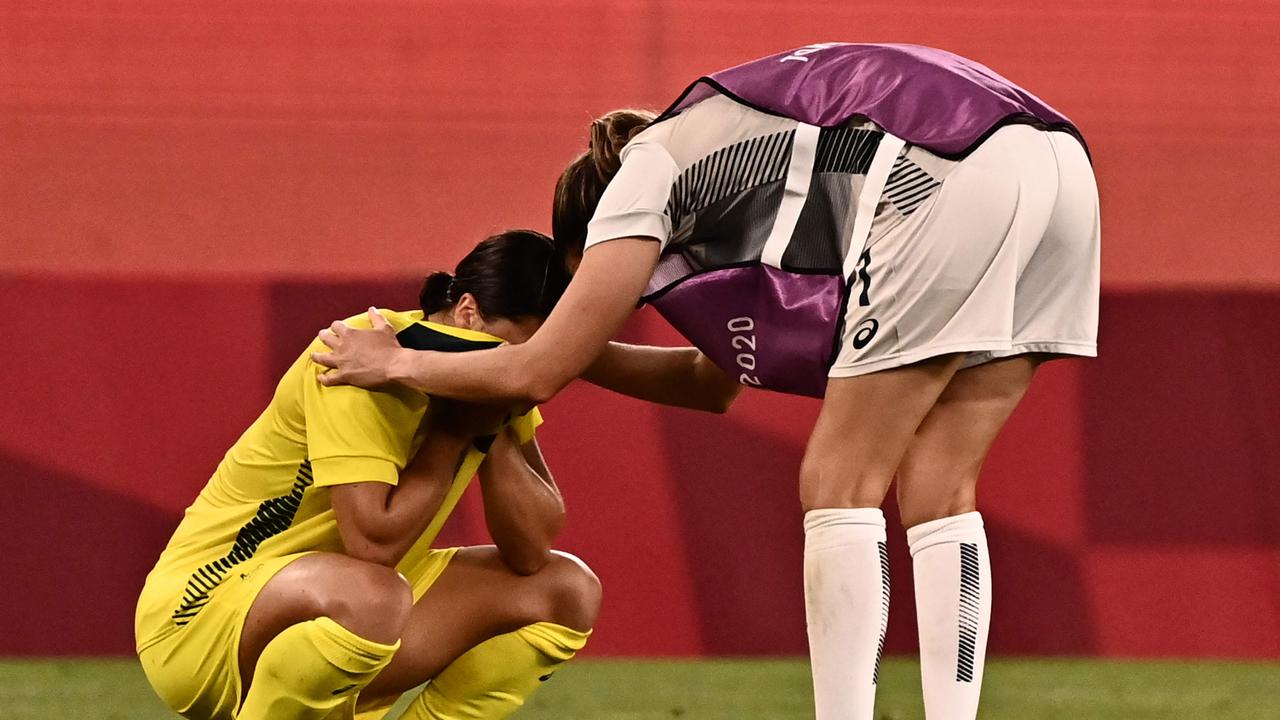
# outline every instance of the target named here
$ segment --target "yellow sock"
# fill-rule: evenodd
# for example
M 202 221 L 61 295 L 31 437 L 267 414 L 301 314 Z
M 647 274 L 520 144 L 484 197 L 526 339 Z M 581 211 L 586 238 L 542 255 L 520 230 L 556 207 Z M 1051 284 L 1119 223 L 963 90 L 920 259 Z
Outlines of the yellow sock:
M 259 658 L 249 690 L 237 715 L 237 720 L 321 720 L 353 698 L 392 658 L 400 642 L 390 645 L 376 643 L 356 635 L 329 618 L 322 617 L 291 626 L 270 641 Z
M 496 720 L 507 717 L 521 707 L 537 688 L 585 645 L 590 634 L 547 622 L 540 622 L 490 639 L 469 650 L 442 671 L 415 699 L 400 720 Z

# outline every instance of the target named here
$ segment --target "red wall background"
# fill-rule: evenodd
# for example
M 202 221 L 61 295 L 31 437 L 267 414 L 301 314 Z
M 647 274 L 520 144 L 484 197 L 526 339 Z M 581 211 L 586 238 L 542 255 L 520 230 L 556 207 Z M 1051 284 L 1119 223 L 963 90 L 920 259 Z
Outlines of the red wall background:
M 1102 358 L 1049 365 L 994 452 L 982 490 L 997 579 L 992 651 L 1007 653 L 1280 657 L 1280 261 L 1277 244 L 1280 143 L 1280 8 L 1262 0 L 1045 4 L 992 0 L 963 3 L 586 2 L 225 2 L 209 8 L 141 0 L 0 3 L 0 334 L 7 348 L 0 383 L 0 537 L 0 654 L 128 653 L 133 601 L 147 568 L 222 453 L 263 406 L 278 375 L 321 325 L 371 304 L 411 307 L 423 272 L 448 265 L 483 234 L 507 226 L 547 227 L 551 185 L 595 114 L 620 105 L 664 106 L 696 75 L 776 50 L 829 39 L 906 41 L 937 45 L 988 63 L 1074 117 L 1090 140 L 1104 198 Z M 571 505 L 564 545 L 589 560 L 605 581 L 608 600 L 592 650 L 607 654 L 800 653 L 804 647 L 796 468 L 816 403 L 750 391 L 725 418 L 653 408 L 577 384 L 549 405 L 544 446 Z M 914 633 L 909 562 L 901 532 L 890 531 L 895 586 L 889 649 L 910 651 Z M 463 508 L 445 533 L 452 543 L 482 540 L 483 521 L 474 504 Z M 625 332 L 634 340 L 678 342 L 661 320 L 641 312 Z

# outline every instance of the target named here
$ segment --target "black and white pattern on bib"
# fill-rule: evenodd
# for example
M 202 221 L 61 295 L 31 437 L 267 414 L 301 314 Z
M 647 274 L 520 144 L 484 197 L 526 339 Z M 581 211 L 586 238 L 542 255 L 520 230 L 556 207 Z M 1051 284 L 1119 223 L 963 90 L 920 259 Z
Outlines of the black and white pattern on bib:
M 674 226 L 679 226 L 684 218 L 719 201 L 758 186 L 785 179 L 795 133 L 793 130 L 770 134 L 735 143 L 712 152 L 685 169 L 672 187 L 667 212 Z
M 900 155 L 896 160 L 885 185 L 884 197 L 892 203 L 902 215 L 909 216 L 937 191 L 941 184 L 915 163 Z

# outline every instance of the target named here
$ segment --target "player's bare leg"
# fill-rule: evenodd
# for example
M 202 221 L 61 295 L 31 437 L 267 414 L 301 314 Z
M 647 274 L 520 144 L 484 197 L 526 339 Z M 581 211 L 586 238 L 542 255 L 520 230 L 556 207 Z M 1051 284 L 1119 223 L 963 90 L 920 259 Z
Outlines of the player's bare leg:
M 239 652 L 242 676 L 247 685 L 258 657 L 268 642 L 290 625 L 324 616 L 329 617 L 354 633 L 379 643 L 390 644 L 398 640 L 412 606 L 412 596 L 408 584 L 395 570 L 337 553 L 314 553 L 298 559 L 281 570 L 264 586 L 249 611 L 242 634 Z
M 897 497 L 904 526 L 910 528 L 925 522 L 976 510 L 975 490 L 980 470 L 997 436 L 1024 395 L 1043 356 L 1024 355 L 998 360 L 957 372 L 920 425 L 899 466 Z
M 268 581 L 250 608 L 241 637 L 239 656 L 244 701 L 238 715 L 241 720 L 307 720 L 323 718 L 358 692 L 388 663 L 398 647 L 400 635 L 412 606 L 412 595 L 408 584 L 394 569 L 335 553 L 316 553 L 294 560 Z
M 558 552 L 541 571 L 527 577 L 512 573 L 503 563 L 494 546 L 461 548 L 427 593 L 414 605 L 402 634 L 402 645 L 394 659 L 361 694 L 361 710 L 390 706 L 398 695 L 432 679 L 431 685 L 414 702 L 405 717 L 503 717 L 517 709 L 534 690 L 581 647 L 594 624 L 601 603 L 601 588 L 594 574 L 576 558 Z
M 818 720 L 871 720 L 879 661 L 888 611 L 888 576 L 884 516 L 879 507 L 916 430 L 963 361 L 960 355 L 947 355 L 912 365 L 857 377 L 831 379 L 800 470 L 800 495 L 805 511 L 805 591 L 810 651 Z
M 976 510 L 976 487 L 980 470 L 996 437 L 1024 395 L 1042 358 L 1034 356 L 1017 356 L 958 371 L 921 424 L 899 467 L 897 493 L 903 522 L 907 527 L 913 561 L 926 716 L 931 720 L 973 720 L 977 714 L 991 606 L 991 580 L 988 547 L 981 517 Z

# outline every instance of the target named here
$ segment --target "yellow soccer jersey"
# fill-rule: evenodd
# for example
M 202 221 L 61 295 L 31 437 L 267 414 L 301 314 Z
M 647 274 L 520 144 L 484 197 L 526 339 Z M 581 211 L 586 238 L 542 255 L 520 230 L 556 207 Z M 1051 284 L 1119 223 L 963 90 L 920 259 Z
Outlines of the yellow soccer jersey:
M 234 444 L 186 514 L 146 581 L 135 619 L 138 651 L 179 630 L 200 612 L 220 583 L 243 563 L 307 551 L 343 552 L 328 488 L 340 484 L 369 481 L 397 484 L 400 472 L 416 452 L 427 431 L 422 422 L 429 403 L 427 396 L 399 386 L 376 392 L 349 386 L 323 387 L 315 378 L 323 368 L 310 361 L 309 352 L 324 349 L 317 339 L 293 364 L 279 382 L 269 406 Z M 421 350 L 462 351 L 495 347 L 503 341 L 485 334 L 424 321 L 422 312 L 384 312 L 403 346 Z M 484 451 L 473 445 L 457 473 L 443 506 L 398 568 L 409 578 L 418 558 L 425 553 L 483 460 Z M 512 421 L 522 442 L 530 441 L 541 418 L 537 409 Z M 356 328 L 370 326 L 363 314 L 345 321 Z

